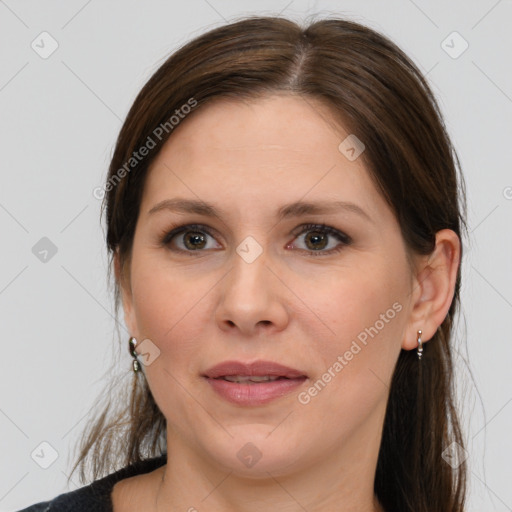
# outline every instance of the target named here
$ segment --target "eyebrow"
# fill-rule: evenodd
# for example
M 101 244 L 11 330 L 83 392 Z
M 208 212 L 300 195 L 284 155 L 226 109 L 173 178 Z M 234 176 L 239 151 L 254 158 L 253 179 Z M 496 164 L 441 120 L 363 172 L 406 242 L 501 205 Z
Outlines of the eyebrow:
M 276 215 L 279 220 L 307 215 L 316 215 L 336 213 L 342 211 L 356 214 L 373 223 L 373 219 L 359 206 L 354 203 L 343 201 L 321 202 L 308 202 L 298 201 L 283 206 L 278 210 Z M 205 216 L 222 218 L 226 215 L 222 209 L 218 209 L 210 203 L 198 200 L 174 198 L 161 201 L 151 208 L 148 213 L 150 215 L 160 211 L 168 210 L 178 213 L 191 214 L 189 213 Z

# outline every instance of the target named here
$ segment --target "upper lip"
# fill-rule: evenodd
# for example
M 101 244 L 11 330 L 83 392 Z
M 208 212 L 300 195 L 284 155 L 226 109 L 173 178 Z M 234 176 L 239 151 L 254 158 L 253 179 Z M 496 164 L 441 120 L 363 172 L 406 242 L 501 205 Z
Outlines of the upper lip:
M 217 378 L 227 376 L 273 376 L 290 378 L 290 379 L 302 377 L 306 377 L 306 374 L 302 371 L 295 369 L 270 361 L 259 360 L 252 362 L 230 361 L 222 362 L 208 369 L 203 375 L 209 378 Z

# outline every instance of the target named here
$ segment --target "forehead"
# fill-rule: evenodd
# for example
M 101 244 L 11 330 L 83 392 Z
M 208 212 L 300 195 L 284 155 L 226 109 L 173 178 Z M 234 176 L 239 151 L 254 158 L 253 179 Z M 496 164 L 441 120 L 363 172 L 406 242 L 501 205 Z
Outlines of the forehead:
M 180 153 L 182 157 L 206 158 L 202 147 L 207 147 L 212 150 L 239 152 L 272 152 L 276 154 L 286 150 L 290 158 L 290 153 L 307 154 L 315 153 L 338 147 L 340 141 L 349 134 L 336 121 L 328 108 L 317 100 L 296 95 L 282 94 L 268 96 L 244 100 L 218 99 L 195 110 L 177 128 L 164 147 L 164 151 L 169 150 L 175 154 Z
M 225 205 L 232 204 L 239 210 L 250 207 L 254 211 L 263 207 L 269 209 L 273 203 L 277 207 L 303 198 L 307 200 L 344 200 L 356 202 L 370 214 L 379 218 L 379 208 L 388 208 L 373 185 L 361 157 L 351 162 L 339 149 L 340 143 L 350 135 L 325 105 L 311 98 L 288 95 L 275 95 L 248 101 L 218 100 L 199 108 L 182 121 L 165 144 L 151 166 L 144 190 L 143 203 L 145 208 L 172 196 L 187 197 Z

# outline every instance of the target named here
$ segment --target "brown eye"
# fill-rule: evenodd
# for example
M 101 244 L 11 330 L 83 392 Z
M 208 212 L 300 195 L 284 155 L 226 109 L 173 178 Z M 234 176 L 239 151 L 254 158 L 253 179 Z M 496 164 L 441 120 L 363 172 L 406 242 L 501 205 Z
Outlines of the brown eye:
M 312 231 L 305 235 L 305 242 L 309 249 L 314 250 L 318 250 L 323 249 L 327 246 L 328 242 L 329 235 L 328 234 Z
M 197 232 L 187 231 L 184 235 L 182 239 L 184 244 L 187 249 L 194 250 L 201 249 L 205 247 L 206 243 L 204 234 Z
M 325 255 L 340 251 L 342 249 L 346 246 L 351 244 L 352 242 L 351 238 L 347 235 L 336 229 L 329 226 L 321 225 L 308 225 L 302 226 L 302 230 L 295 236 L 298 238 L 303 236 L 305 246 L 304 250 L 308 252 L 312 255 Z M 286 247 L 294 248 L 293 244 Z
M 165 234 L 161 241 L 163 245 L 168 246 L 171 250 L 184 253 L 197 252 L 201 252 L 208 249 L 217 249 L 221 247 L 209 241 L 210 239 L 214 240 L 213 236 L 206 227 L 199 225 L 189 225 L 176 228 Z

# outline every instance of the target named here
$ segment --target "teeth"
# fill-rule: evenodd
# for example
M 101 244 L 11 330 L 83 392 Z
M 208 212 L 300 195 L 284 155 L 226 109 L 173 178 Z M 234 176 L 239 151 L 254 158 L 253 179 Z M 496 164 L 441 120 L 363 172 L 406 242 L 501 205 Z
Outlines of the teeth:
M 267 382 L 274 381 L 280 378 L 279 376 L 236 376 L 226 376 L 222 378 L 228 381 L 237 383 L 256 382 Z

